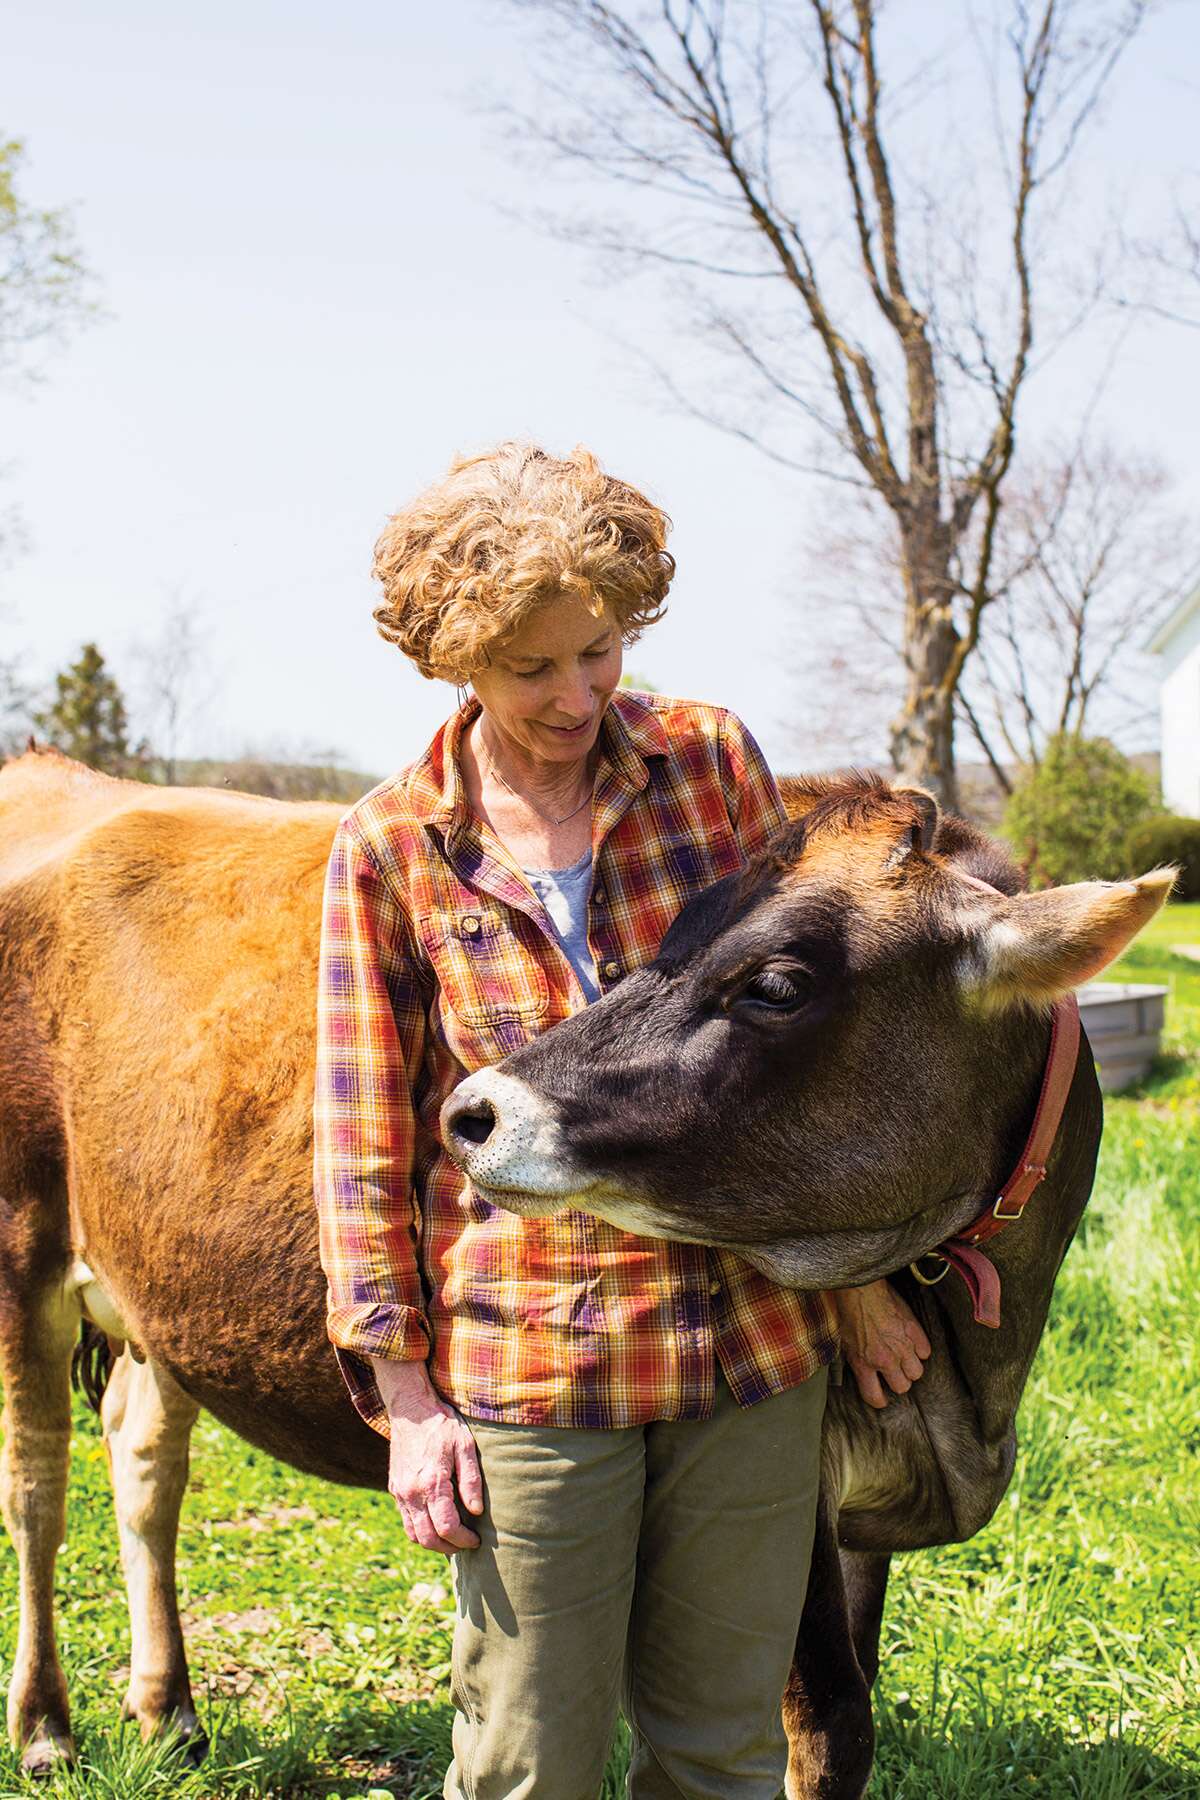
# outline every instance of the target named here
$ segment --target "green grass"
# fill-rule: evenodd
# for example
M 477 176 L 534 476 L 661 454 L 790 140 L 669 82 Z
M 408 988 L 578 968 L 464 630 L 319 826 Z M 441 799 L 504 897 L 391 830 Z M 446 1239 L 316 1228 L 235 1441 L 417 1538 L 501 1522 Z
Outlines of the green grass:
M 1167 1055 L 1135 1093 L 1110 1098 L 1096 1193 L 1057 1287 L 1053 1312 L 1021 1414 L 1021 1453 L 1011 1490 L 991 1526 L 968 1544 L 896 1560 L 876 1703 L 881 1743 L 870 1800 L 1009 1800 L 1106 1800 L 1200 1795 L 1200 1176 L 1200 964 L 1170 955 L 1170 944 L 1200 941 L 1200 905 L 1175 906 L 1156 922 L 1110 976 L 1170 985 Z M 433 1799 L 448 1758 L 451 1713 L 446 1688 L 452 1610 L 444 1563 L 407 1545 L 386 1496 L 347 1493 L 295 1474 L 203 1419 L 197 1428 L 178 1559 L 194 1684 L 213 1744 L 198 1772 L 117 1721 L 127 1629 L 102 1451 L 90 1416 L 81 1411 L 75 1444 L 67 1547 L 59 1562 L 59 1622 L 82 1760 L 52 1791 L 125 1800 L 267 1796 Z M 9 1662 L 16 1625 L 12 1555 L 8 1559 L 0 1586 L 0 1661 Z M 8 1754 L 0 1756 L 0 1796 L 33 1792 Z M 621 1748 L 611 1764 L 604 1800 L 621 1793 Z

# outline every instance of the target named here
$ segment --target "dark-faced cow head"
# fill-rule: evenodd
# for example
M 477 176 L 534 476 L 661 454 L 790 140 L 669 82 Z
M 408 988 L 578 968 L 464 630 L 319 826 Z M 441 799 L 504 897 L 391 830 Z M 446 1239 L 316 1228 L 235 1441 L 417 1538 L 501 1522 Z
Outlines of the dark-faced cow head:
M 779 1282 L 804 1288 L 865 1282 L 902 1265 L 962 1226 L 1020 1146 L 1047 1043 L 1049 1003 L 1104 968 L 1164 903 L 1173 872 L 1025 894 L 1003 852 L 956 819 L 941 819 L 929 795 L 858 777 L 807 786 L 804 815 L 743 870 L 699 895 L 679 914 L 654 961 L 595 1004 L 457 1089 L 442 1111 L 447 1145 L 484 1199 L 529 1217 L 577 1206 L 633 1232 L 733 1247 Z

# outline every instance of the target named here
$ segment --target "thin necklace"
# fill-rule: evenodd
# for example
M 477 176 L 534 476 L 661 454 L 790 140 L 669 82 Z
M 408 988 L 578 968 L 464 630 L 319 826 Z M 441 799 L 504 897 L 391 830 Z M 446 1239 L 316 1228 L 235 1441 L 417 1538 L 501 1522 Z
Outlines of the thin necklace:
M 486 743 L 481 724 L 480 731 L 480 741 L 488 770 L 505 789 L 514 797 L 519 799 L 545 821 L 557 827 L 564 824 L 579 814 L 591 801 L 593 796 L 591 787 L 577 806 L 565 815 L 557 817 L 546 812 L 527 796 L 514 789 L 497 768 L 491 753 Z

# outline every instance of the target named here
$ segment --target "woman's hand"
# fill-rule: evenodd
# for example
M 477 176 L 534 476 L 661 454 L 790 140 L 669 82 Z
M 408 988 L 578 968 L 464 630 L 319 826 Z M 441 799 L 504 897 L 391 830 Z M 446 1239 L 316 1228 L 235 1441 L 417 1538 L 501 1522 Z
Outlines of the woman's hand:
M 830 1291 L 841 1331 L 843 1354 L 854 1374 L 862 1399 L 873 1408 L 884 1408 L 889 1398 L 880 1381 L 881 1374 L 894 1394 L 903 1394 L 923 1374 L 923 1362 L 931 1353 L 931 1345 L 914 1313 L 884 1279 L 862 1287 Z
M 468 1425 L 433 1389 L 424 1360 L 395 1362 L 372 1358 L 372 1365 L 389 1416 L 390 1434 L 389 1491 L 397 1502 L 408 1538 L 415 1543 L 448 1556 L 479 1545 L 479 1538 L 461 1518 L 455 1492 L 468 1512 L 477 1516 L 483 1512 L 482 1480 L 476 1446 Z

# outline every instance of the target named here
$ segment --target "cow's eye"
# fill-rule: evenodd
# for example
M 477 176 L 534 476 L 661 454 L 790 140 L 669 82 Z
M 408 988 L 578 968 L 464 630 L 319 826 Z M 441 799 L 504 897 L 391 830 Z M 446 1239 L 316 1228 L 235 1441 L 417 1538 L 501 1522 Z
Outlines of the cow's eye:
M 757 1005 L 782 1010 L 799 1005 L 807 996 L 809 980 L 798 971 L 790 972 L 770 968 L 759 971 L 747 982 L 740 997 Z

